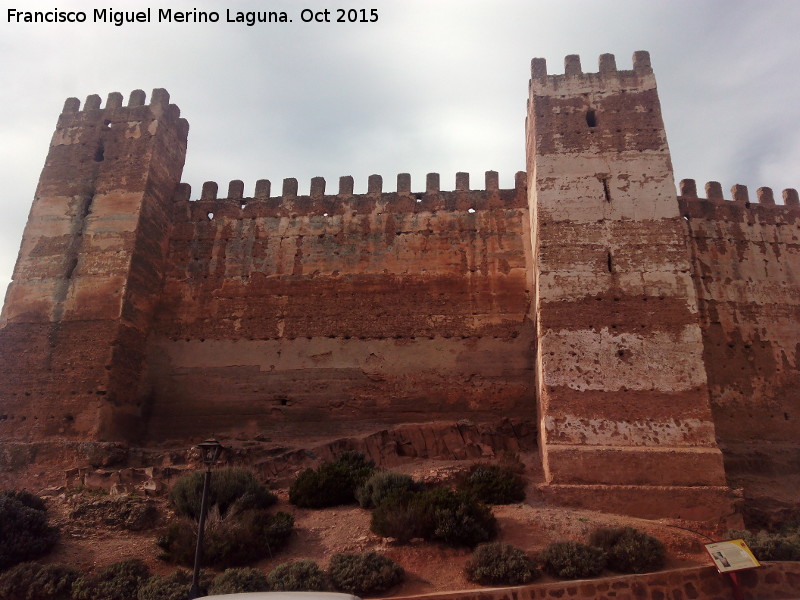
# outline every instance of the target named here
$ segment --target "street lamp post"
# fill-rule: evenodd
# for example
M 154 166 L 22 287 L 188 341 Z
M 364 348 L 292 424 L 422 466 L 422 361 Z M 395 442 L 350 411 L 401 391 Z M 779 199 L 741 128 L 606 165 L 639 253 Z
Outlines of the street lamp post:
M 211 467 L 217 462 L 222 450 L 222 446 L 217 440 L 207 440 L 197 445 L 201 452 L 203 462 L 206 466 L 206 471 L 204 479 L 201 501 L 201 507 L 198 528 L 196 549 L 194 563 L 194 569 L 191 588 L 188 600 L 192 600 L 201 596 L 199 584 L 199 580 L 202 552 L 202 548 L 205 522 L 207 511 L 207 502 L 211 476 Z

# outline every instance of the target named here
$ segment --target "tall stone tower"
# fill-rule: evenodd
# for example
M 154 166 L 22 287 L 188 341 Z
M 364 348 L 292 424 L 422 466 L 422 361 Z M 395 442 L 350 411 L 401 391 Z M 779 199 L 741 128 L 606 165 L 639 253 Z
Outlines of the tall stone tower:
M 688 518 L 723 514 L 728 503 L 722 456 L 716 442 L 703 359 L 703 346 L 684 223 L 676 201 L 672 167 L 653 73 L 647 52 L 636 52 L 632 70 L 617 70 L 613 54 L 600 56 L 599 73 L 583 73 L 578 56 L 567 56 L 564 75 L 547 75 L 544 59 L 533 59 L 527 122 L 527 171 L 533 242 L 538 342 L 537 375 L 541 449 L 547 485 L 544 490 L 566 502 L 645 516 L 670 514 Z
M 22 245 L 3 310 L 0 333 L 0 371 L 4 381 L 0 438 L 6 440 L 61 438 L 107 440 L 135 438 L 143 408 L 139 386 L 146 338 L 161 284 L 164 258 L 169 238 L 170 205 L 184 165 L 188 125 L 165 90 L 156 89 L 146 106 L 144 92 L 135 90 L 124 108 L 120 93 L 111 93 L 104 109 L 98 96 L 89 96 L 81 111 L 78 99 L 69 98 L 58 121 L 25 230 Z

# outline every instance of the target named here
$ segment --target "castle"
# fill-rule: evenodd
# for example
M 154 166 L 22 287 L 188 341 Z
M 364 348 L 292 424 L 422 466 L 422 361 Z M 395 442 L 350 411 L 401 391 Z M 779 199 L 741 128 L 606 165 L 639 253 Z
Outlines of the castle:
M 527 170 L 517 174 L 515 189 L 499 189 L 497 172 L 488 172 L 479 192 L 464 172 L 456 175 L 454 191 L 443 191 L 438 174 L 428 174 L 423 191 L 403 173 L 389 190 L 378 175 L 369 178 L 367 194 L 354 195 L 352 178 L 343 176 L 332 194 L 321 177 L 312 179 L 308 195 L 300 195 L 296 179 L 286 179 L 278 196 L 267 179 L 258 181 L 250 197 L 241 181 L 232 181 L 223 196 L 214 182 L 204 184 L 198 200 L 181 180 L 189 127 L 165 90 L 134 91 L 125 106 L 121 94 L 65 101 L 40 179 L 0 321 L 0 431 L 5 463 L 34 463 L 48 452 L 101 441 L 150 444 L 246 429 L 284 439 L 368 433 L 397 424 L 467 420 L 478 423 L 509 419 L 531 425 L 544 473 L 543 494 L 558 502 L 653 517 L 717 520 L 736 510 L 734 488 L 744 488 L 745 500 L 789 511 L 798 507 L 780 496 L 800 463 L 800 206 L 796 190 L 784 190 L 782 206 L 765 187 L 751 200 L 745 187 L 735 185 L 728 200 L 713 181 L 700 199 L 694 181 L 683 180 L 677 195 L 653 71 L 647 52 L 636 52 L 631 70 L 618 70 L 613 55 L 601 55 L 598 73 L 583 73 L 578 56 L 567 56 L 564 75 L 548 75 L 544 59 L 532 60 L 526 131 Z

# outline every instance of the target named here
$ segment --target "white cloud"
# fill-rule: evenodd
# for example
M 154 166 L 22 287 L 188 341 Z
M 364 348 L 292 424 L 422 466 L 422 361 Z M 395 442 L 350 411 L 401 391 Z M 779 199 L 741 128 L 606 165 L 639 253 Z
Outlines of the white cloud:
M 5 22 L 9 1 L 0 1 L 0 172 L 4 185 L 0 249 L 0 285 L 9 280 L 25 221 L 52 130 L 65 97 L 133 90 L 166 87 L 192 126 L 184 179 L 198 192 L 203 180 L 217 180 L 223 190 L 230 179 L 243 179 L 249 191 L 258 178 L 270 178 L 276 190 L 284 177 L 298 177 L 302 191 L 312 176 L 323 175 L 334 190 L 340 175 L 356 176 L 356 191 L 364 191 L 369 173 L 380 173 L 391 190 L 397 172 L 412 172 L 414 189 L 422 189 L 425 172 L 441 171 L 443 187 L 452 187 L 455 171 L 470 171 L 474 187 L 480 187 L 483 170 L 499 170 L 503 186 L 513 186 L 513 173 L 524 167 L 524 110 L 530 57 L 547 57 L 550 72 L 562 72 L 564 54 L 581 53 L 584 71 L 595 71 L 599 53 L 616 52 L 619 68 L 629 68 L 633 50 L 650 49 L 658 81 L 677 177 L 721 180 L 725 188 L 735 183 L 780 188 L 800 185 L 797 159 L 800 85 L 794 76 L 800 43 L 795 31 L 800 5 L 792 0 L 768 2 L 678 0 L 662 2 L 380 0 L 378 24 L 202 25 L 18 25 Z M 124 11 L 148 5 L 175 8 L 265 10 L 263 2 L 174 2 L 167 4 L 120 0 L 113 7 Z M 71 0 L 58 8 L 106 8 L 99 0 Z M 275 0 L 266 8 L 298 14 L 299 3 Z M 51 10 L 55 5 L 48 1 L 27 1 L 26 10 Z M 336 7 L 335 3 L 313 0 L 303 5 L 316 9 Z

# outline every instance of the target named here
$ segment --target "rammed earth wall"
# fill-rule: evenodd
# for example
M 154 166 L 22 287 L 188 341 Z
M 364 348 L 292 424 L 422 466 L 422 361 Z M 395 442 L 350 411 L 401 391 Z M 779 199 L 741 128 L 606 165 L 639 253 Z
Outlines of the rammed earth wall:
M 527 170 L 517 175 L 514 189 L 501 190 L 494 171 L 473 191 L 467 174 L 457 174 L 453 191 L 442 191 L 437 173 L 418 184 L 402 173 L 388 190 L 379 176 L 370 176 L 367 194 L 353 194 L 353 178 L 342 177 L 334 194 L 319 177 L 300 195 L 296 179 L 285 179 L 279 196 L 264 179 L 246 197 L 242 181 L 233 181 L 223 195 L 211 181 L 197 194 L 180 181 L 189 126 L 164 90 L 155 90 L 148 105 L 138 89 L 124 107 L 121 95 L 66 101 L 38 186 L 0 322 L 0 436 L 15 465 L 36 461 L 37 443 L 174 442 L 215 434 L 310 444 L 310 438 L 369 436 L 395 424 L 468 421 L 481 425 L 509 418 L 539 439 L 545 496 L 557 502 L 643 516 L 719 520 L 735 512 L 733 487 L 745 487 L 745 496 L 796 511 L 796 498 L 781 498 L 781 488 L 799 471 L 800 275 L 797 192 L 787 189 L 781 207 L 763 187 L 752 204 L 741 185 L 724 201 L 719 184 L 710 184 L 704 200 L 687 180 L 678 197 L 649 54 L 636 52 L 631 70 L 618 70 L 613 55 L 601 55 L 598 73 L 584 73 L 578 56 L 566 57 L 564 74 L 550 75 L 542 58 L 532 62 L 526 130 Z
M 440 192 L 437 174 L 429 176 L 425 192 L 412 193 L 408 176 L 399 175 L 397 192 L 383 192 L 380 177 L 371 178 L 367 195 L 353 195 L 353 178 L 342 178 L 338 195 L 326 195 L 323 179 L 314 179 L 309 196 L 297 196 L 297 181 L 286 180 L 281 197 L 269 197 L 269 182 L 258 182 L 255 197 L 243 198 L 241 182 L 232 182 L 226 198 L 216 198 L 215 185 L 207 184 L 199 201 L 189 202 L 190 191 L 184 186 L 176 197 L 166 277 L 148 348 L 148 384 L 154 396 L 148 434 L 154 438 L 190 435 L 198 431 L 249 427 L 296 435 L 353 433 L 382 424 L 461 418 L 481 419 L 533 415 L 533 355 L 534 327 L 529 312 L 531 292 L 529 235 L 524 178 L 519 176 L 517 189 L 498 190 L 496 173 L 487 173 L 485 191 L 470 191 L 467 174 L 459 175 L 456 192 Z

